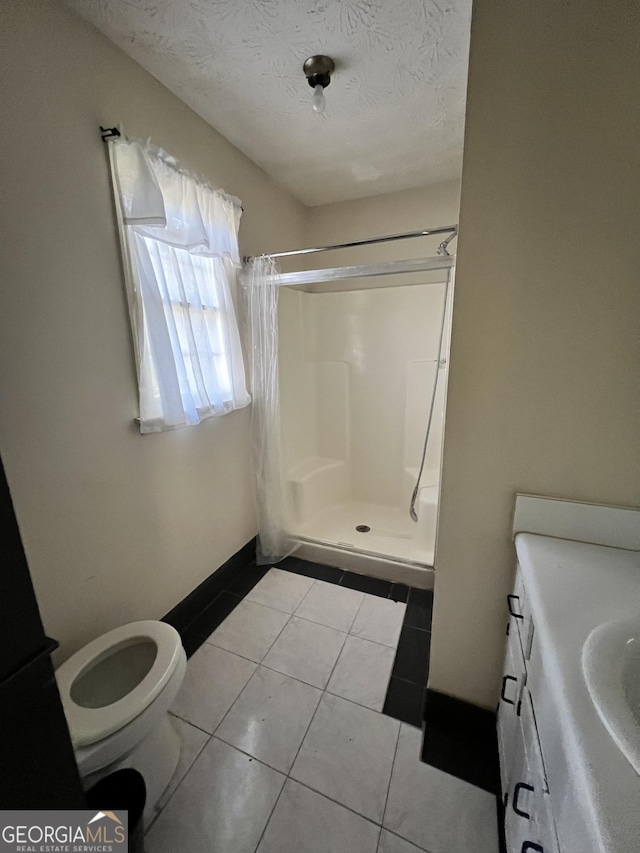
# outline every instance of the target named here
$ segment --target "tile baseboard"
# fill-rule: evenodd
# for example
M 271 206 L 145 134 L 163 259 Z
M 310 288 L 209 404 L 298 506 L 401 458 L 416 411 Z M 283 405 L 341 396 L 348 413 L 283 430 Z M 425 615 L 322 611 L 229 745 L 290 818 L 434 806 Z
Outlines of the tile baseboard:
M 423 716 L 425 725 L 421 760 L 435 767 L 498 796 L 500 789 L 498 751 L 495 713 L 431 689 L 426 689 Z
M 170 610 L 161 620 L 171 625 L 182 634 L 213 601 L 221 593 L 240 575 L 255 558 L 256 541 L 255 536 L 241 548 L 207 578 Z

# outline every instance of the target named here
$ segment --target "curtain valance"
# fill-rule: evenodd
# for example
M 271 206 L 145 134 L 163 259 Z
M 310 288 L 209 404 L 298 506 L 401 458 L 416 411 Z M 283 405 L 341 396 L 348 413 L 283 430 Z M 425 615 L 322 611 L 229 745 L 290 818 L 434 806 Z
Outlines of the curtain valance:
M 204 181 L 180 168 L 174 158 L 155 146 L 120 137 L 113 142 L 113 157 L 119 197 L 124 224 L 132 227 L 136 232 L 175 247 L 206 257 L 229 259 L 234 266 L 241 266 L 238 248 L 237 237 L 242 209 L 239 200 L 211 187 Z

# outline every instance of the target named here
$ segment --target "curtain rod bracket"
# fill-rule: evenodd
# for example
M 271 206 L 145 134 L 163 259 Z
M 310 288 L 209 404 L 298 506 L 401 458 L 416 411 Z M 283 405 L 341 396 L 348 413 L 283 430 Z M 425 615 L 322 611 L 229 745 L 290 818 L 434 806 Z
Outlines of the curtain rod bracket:
M 121 136 L 121 134 L 117 127 L 105 128 L 100 125 L 101 136 L 103 141 L 108 141 L 108 140 L 117 138 Z
M 450 253 L 448 251 L 448 245 L 458 234 L 458 230 L 457 225 L 452 233 L 444 240 L 439 245 L 437 250 L 437 254 L 441 256 L 450 256 Z

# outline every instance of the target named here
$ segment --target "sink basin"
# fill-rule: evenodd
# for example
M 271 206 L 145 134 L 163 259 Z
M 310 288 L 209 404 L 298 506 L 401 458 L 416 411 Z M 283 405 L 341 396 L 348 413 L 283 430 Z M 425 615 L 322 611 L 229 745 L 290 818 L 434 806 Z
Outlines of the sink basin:
M 595 706 L 603 722 L 617 745 L 636 771 L 640 775 L 640 614 L 631 618 L 616 620 L 600 625 L 592 631 L 585 642 L 582 652 L 582 667 L 586 683 Z

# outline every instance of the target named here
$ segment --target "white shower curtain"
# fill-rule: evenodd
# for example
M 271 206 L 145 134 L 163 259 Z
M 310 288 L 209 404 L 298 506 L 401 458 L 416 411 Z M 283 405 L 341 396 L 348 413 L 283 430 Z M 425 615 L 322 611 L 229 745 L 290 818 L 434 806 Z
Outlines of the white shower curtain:
M 252 458 L 256 489 L 256 507 L 258 530 L 257 563 L 264 564 L 277 562 L 295 549 L 295 542 L 286 530 L 285 495 L 281 464 L 278 365 L 278 286 L 272 282 L 278 271 L 273 259 L 266 255 L 252 260 L 243 277 L 246 295 L 250 361 L 250 385 L 252 396 Z

